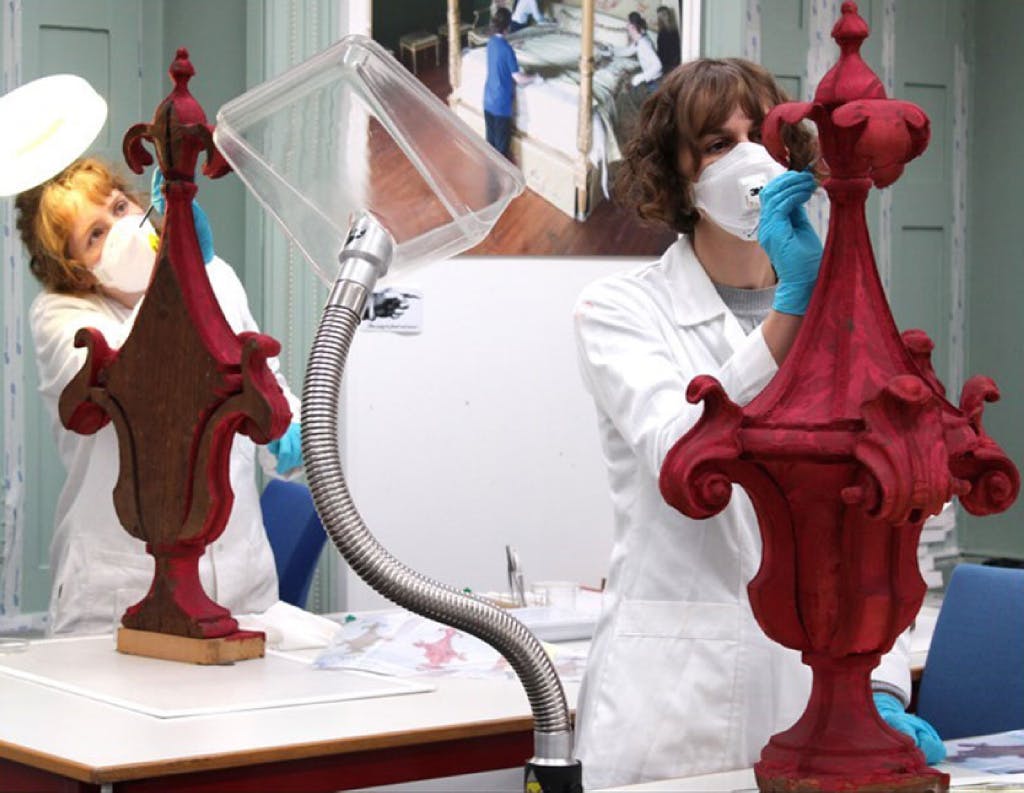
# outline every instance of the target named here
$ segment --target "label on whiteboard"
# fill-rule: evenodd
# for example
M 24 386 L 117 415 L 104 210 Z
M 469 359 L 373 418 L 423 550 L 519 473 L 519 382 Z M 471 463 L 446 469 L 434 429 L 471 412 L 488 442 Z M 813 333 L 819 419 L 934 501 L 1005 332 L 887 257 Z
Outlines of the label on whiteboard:
M 374 291 L 368 300 L 361 326 L 364 330 L 385 331 L 408 334 L 416 334 L 422 332 L 423 312 L 423 300 L 422 291 L 397 287 L 387 287 Z

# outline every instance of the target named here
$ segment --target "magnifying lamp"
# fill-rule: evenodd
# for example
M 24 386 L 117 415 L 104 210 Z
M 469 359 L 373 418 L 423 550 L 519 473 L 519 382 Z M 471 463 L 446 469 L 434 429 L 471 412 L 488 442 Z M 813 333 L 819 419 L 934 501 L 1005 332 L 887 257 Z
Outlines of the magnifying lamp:
M 36 79 L 0 97 L 0 118 L 7 120 L 0 128 L 0 196 L 10 196 L 39 185 L 61 171 L 86 151 L 95 140 L 107 119 L 107 103 L 84 78 L 70 74 L 58 74 Z
M 332 289 L 308 360 L 302 410 L 303 455 L 313 499 L 329 536 L 353 570 L 381 595 L 408 609 L 481 638 L 505 656 L 522 681 L 535 716 L 534 755 L 526 769 L 526 789 L 562 793 L 580 790 L 581 767 L 573 757 L 572 732 L 564 691 L 543 646 L 523 624 L 493 604 L 422 575 L 391 556 L 366 527 L 346 486 L 339 453 L 338 401 L 347 354 L 376 281 L 392 268 L 401 269 L 454 255 L 482 241 L 509 202 L 525 188 L 522 174 L 473 132 L 382 47 L 364 36 L 350 36 L 277 78 L 229 102 L 218 113 L 214 141 L 231 166 Z

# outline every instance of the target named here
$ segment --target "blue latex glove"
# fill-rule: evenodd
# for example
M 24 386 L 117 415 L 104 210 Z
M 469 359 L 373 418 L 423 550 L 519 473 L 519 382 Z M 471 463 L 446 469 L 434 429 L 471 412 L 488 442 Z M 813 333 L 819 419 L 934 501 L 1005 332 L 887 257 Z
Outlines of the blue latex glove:
M 805 313 L 816 281 L 823 250 L 821 241 L 809 221 L 804 206 L 816 189 L 815 177 L 808 171 L 787 171 L 768 183 L 760 193 L 760 219 L 758 231 L 758 241 L 768 255 L 778 278 L 773 307 L 776 311 L 801 316 Z
M 923 753 L 928 764 L 933 765 L 946 758 L 946 749 L 935 729 L 926 721 L 915 715 L 906 712 L 901 702 L 891 694 L 877 691 L 873 696 L 875 706 L 885 722 L 891 727 L 910 736 Z
M 204 263 L 208 265 L 214 256 L 213 234 L 207 216 L 195 199 L 192 203 L 195 230 L 199 243 Z M 155 168 L 153 174 L 151 185 L 151 202 L 154 208 L 159 214 L 163 215 L 165 210 L 165 198 L 162 188 L 164 183 L 164 179 L 159 168 Z
M 283 436 L 268 443 L 266 448 L 277 457 L 276 470 L 278 474 L 283 474 L 297 467 L 302 465 L 301 430 L 300 422 L 292 422 Z

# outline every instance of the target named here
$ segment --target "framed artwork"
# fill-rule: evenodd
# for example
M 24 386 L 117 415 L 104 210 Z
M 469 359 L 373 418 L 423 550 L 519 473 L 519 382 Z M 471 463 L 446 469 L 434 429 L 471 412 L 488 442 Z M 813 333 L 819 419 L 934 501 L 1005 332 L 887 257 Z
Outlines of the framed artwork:
M 513 201 L 486 240 L 470 251 L 470 255 L 604 255 L 659 256 L 676 238 L 676 233 L 663 226 L 645 223 L 614 201 L 614 185 L 626 146 L 639 120 L 640 107 L 657 85 L 633 78 L 642 71 L 637 56 L 629 51 L 628 16 L 633 11 L 644 17 L 652 46 L 659 32 L 673 29 L 679 42 L 678 21 L 691 0 L 485 0 L 373 0 L 371 34 L 478 134 L 485 138 L 484 90 L 488 71 L 487 46 L 494 12 L 501 5 L 514 12 L 517 3 L 537 8 L 524 27 L 504 34 L 515 54 L 520 70 L 535 80 L 516 86 L 511 140 L 507 155 L 524 173 L 527 190 Z

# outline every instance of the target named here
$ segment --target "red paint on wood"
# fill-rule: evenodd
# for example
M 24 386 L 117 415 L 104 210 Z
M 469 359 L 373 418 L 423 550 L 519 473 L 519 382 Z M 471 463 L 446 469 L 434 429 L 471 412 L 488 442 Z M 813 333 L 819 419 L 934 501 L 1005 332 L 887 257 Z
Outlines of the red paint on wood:
M 743 485 L 756 507 L 763 543 L 763 564 L 747 588 L 754 614 L 769 637 L 800 652 L 813 672 L 813 689 L 804 715 L 788 730 L 772 737 L 755 768 L 761 790 L 944 790 L 949 778 L 929 768 L 910 739 L 886 726 L 872 706 L 869 673 L 918 612 L 926 589 L 919 572 L 916 550 L 922 523 L 955 494 L 973 515 L 1007 510 L 1019 492 L 1018 470 L 981 426 L 982 405 L 999 397 L 990 379 L 974 377 L 965 385 L 958 407 L 948 401 L 930 363 L 931 342 L 922 330 L 898 334 L 875 267 L 864 212 L 869 188 L 889 186 L 927 145 L 930 121 L 916 105 L 886 98 L 881 83 L 858 55 L 869 29 L 848 1 L 832 33 L 841 50 L 839 62 L 822 80 L 813 102 L 780 104 L 764 120 L 765 147 L 781 162 L 787 161 L 781 128 L 808 118 L 816 123 L 829 178 L 823 183 L 831 200 L 831 217 L 818 283 L 797 341 L 773 381 L 744 409 L 733 403 L 712 376 L 695 377 L 687 393 L 690 402 L 705 401 L 705 415 L 668 454 L 661 473 L 661 491 L 669 503 L 691 517 L 713 516 L 729 502 L 732 481 Z
M 152 123 L 134 125 L 124 137 L 125 159 L 137 174 L 154 159 L 142 146 L 143 139 L 152 143 L 165 178 L 166 214 L 154 274 L 133 329 L 120 350 L 112 351 L 98 330 L 83 328 L 75 343 L 88 349 L 87 362 L 61 395 L 60 414 L 65 427 L 88 435 L 110 420 L 116 427 L 120 452 L 120 472 L 113 496 L 118 516 L 128 533 L 145 541 L 156 562 L 153 584 L 145 598 L 127 610 L 122 621 L 127 628 L 202 638 L 223 637 L 237 631 L 237 622 L 204 592 L 198 574 L 199 556 L 224 531 L 234 500 L 229 478 L 229 456 L 234 433 L 242 432 L 261 444 L 283 434 L 292 418 L 285 397 L 265 362 L 281 349 L 275 340 L 261 334 L 232 332 L 208 279 L 194 227 L 192 201 L 198 189 L 193 181 L 197 159 L 207 153 L 206 173 L 215 178 L 230 170 L 215 146 L 203 111 L 186 86 L 194 71 L 185 50 L 180 48 L 170 70 L 175 87 L 157 109 Z

